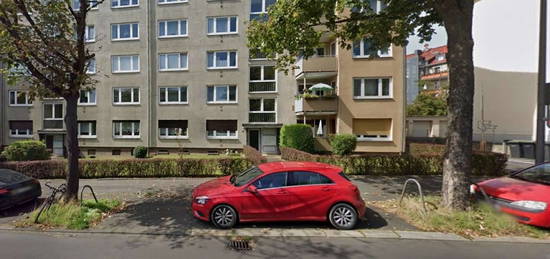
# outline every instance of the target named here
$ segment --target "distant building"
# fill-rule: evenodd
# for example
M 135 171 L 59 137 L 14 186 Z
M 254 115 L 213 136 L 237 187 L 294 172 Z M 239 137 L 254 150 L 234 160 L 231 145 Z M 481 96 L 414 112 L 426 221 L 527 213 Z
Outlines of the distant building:
M 415 53 L 407 55 L 407 102 L 408 104 L 412 103 L 420 91 L 437 92 L 448 87 L 449 74 L 447 62 L 447 57 L 448 49 L 446 45 L 433 48 L 430 48 L 426 43 L 424 50 L 417 50 Z

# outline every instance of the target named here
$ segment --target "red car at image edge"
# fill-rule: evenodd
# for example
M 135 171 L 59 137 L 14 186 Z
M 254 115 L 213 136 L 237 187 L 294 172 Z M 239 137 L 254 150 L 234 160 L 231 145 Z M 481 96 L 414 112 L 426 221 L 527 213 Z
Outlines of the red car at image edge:
M 364 214 L 366 209 L 358 188 L 346 177 L 341 168 L 327 164 L 312 162 L 271 162 L 247 169 L 237 176 L 228 176 L 209 181 L 198 186 L 193 190 L 192 199 L 192 207 L 194 216 L 199 219 L 212 222 L 217 228 L 230 228 L 239 222 L 280 221 L 328 221 L 335 227 L 339 229 L 352 229 Z
M 508 176 L 487 180 L 471 186 L 470 192 L 474 194 L 479 198 L 484 198 L 480 190 L 480 187 L 498 208 L 502 211 L 515 217 L 519 222 L 540 227 L 550 227 L 550 163 L 544 163 L 519 171 Z

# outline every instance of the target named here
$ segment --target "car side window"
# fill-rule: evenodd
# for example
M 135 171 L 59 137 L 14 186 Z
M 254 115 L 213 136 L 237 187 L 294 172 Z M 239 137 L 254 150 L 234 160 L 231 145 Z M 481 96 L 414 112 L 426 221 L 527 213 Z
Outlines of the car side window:
M 298 185 L 305 185 L 326 184 L 330 184 L 334 182 L 327 177 L 318 173 L 311 172 L 297 171 L 295 172 L 291 172 L 289 176 L 289 186 Z
M 275 188 L 287 186 L 287 174 L 288 173 L 284 172 L 282 173 L 275 173 L 267 175 L 255 181 L 253 184 L 257 189 Z

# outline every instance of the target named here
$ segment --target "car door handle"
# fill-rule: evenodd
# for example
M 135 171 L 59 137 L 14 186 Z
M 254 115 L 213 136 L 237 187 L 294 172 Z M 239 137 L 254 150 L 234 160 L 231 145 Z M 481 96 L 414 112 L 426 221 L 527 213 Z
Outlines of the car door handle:
M 333 190 L 331 188 L 327 187 L 323 188 L 320 190 L 327 192 Z
M 285 190 L 280 190 L 276 193 L 281 194 L 287 194 L 289 193 Z

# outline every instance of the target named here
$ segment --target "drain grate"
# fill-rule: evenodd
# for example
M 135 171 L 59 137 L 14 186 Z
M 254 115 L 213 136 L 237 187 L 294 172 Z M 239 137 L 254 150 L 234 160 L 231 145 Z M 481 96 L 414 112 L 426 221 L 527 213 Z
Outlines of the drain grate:
M 230 240 L 227 245 L 227 247 L 238 251 L 248 251 L 252 249 L 249 240 Z

